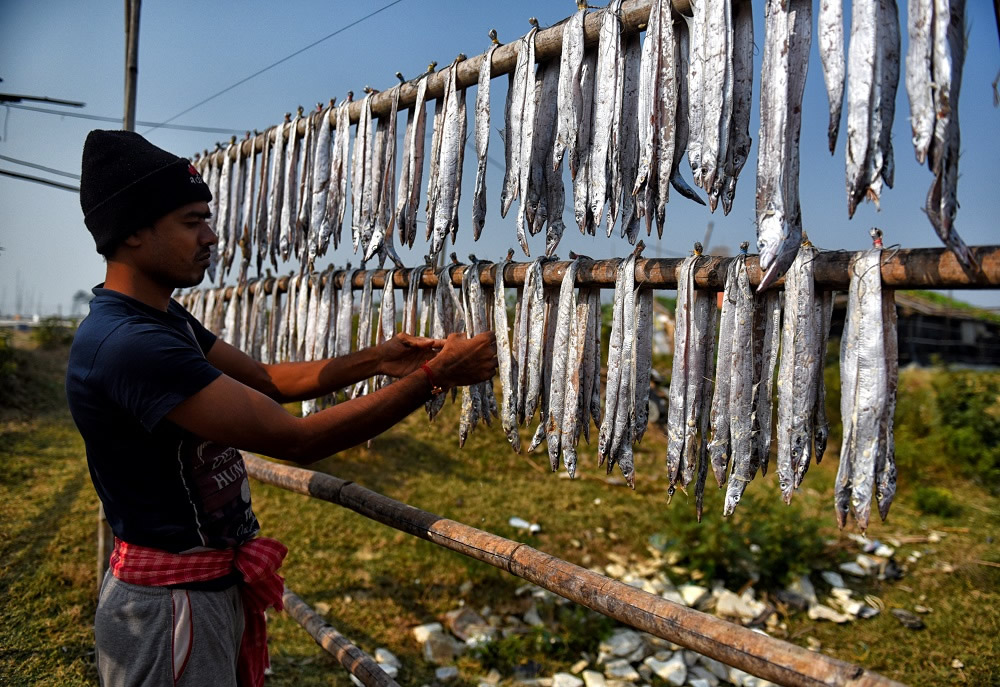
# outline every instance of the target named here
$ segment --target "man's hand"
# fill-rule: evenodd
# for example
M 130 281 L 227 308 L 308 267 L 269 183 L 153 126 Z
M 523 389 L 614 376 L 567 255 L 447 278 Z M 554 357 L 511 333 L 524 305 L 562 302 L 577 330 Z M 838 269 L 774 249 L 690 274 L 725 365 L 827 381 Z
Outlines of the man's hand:
M 463 334 L 452 334 L 447 337 L 439 353 L 426 364 L 433 371 L 435 382 L 445 389 L 457 386 L 464 386 L 488 380 L 495 374 L 498 364 L 496 352 L 496 339 L 493 331 L 486 331 L 470 339 Z
M 417 337 L 404 333 L 397 333 L 393 338 L 377 346 L 378 369 L 379 373 L 398 378 L 408 375 L 435 357 L 445 344 L 445 340 Z

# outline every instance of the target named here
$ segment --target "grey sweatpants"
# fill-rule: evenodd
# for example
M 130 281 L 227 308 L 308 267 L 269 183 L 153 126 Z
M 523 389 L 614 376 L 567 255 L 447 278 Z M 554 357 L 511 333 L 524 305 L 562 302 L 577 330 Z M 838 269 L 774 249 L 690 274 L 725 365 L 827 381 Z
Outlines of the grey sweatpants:
M 178 687 L 211 685 L 221 687 L 237 687 L 236 666 L 244 625 L 244 616 L 241 596 L 237 585 L 220 592 L 197 591 L 141 586 L 123 582 L 108 572 L 103 581 L 95 619 L 95 631 L 97 664 L 101 685 L 107 687 Z

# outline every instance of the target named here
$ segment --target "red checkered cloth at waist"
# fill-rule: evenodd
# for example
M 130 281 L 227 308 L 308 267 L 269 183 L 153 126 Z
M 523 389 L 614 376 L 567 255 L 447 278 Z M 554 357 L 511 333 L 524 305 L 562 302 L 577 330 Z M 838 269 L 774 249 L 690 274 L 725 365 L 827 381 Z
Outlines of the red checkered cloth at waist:
M 110 559 L 110 570 L 115 577 L 125 582 L 143 586 L 165 586 L 212 580 L 225 576 L 235 570 L 242 576 L 241 593 L 244 608 L 245 624 L 237 667 L 240 684 L 245 687 L 260 687 L 264 681 L 264 673 L 269 664 L 266 636 L 266 623 L 265 610 L 270 607 L 282 610 L 283 578 L 276 573 L 287 553 L 287 548 L 276 539 L 261 537 L 250 540 L 237 548 L 178 554 L 128 543 L 116 538 L 114 550 Z

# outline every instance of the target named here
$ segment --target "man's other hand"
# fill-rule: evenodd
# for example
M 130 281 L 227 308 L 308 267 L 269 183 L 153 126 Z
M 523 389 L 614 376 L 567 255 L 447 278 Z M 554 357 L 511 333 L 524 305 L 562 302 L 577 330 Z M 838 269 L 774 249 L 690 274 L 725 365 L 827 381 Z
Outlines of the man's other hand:
M 428 364 L 434 374 L 436 382 L 445 388 L 468 385 L 489 380 L 495 373 L 498 366 L 495 335 L 493 331 L 486 331 L 470 339 L 464 334 L 452 334 L 447 337 L 441 350 Z
M 411 373 L 435 357 L 445 344 L 445 340 L 420 337 L 416 337 L 405 333 L 398 333 L 389 340 L 377 346 L 378 366 L 379 373 L 398 378 L 403 377 Z

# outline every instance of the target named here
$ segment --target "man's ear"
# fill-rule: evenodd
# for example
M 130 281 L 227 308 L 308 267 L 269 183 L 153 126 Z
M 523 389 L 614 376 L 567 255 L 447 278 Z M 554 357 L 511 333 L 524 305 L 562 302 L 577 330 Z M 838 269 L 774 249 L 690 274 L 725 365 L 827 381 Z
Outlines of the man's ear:
M 145 227 L 134 232 L 125 238 L 122 242 L 122 244 L 133 248 L 138 247 L 143 243 L 143 233 L 151 230 L 151 227 Z

